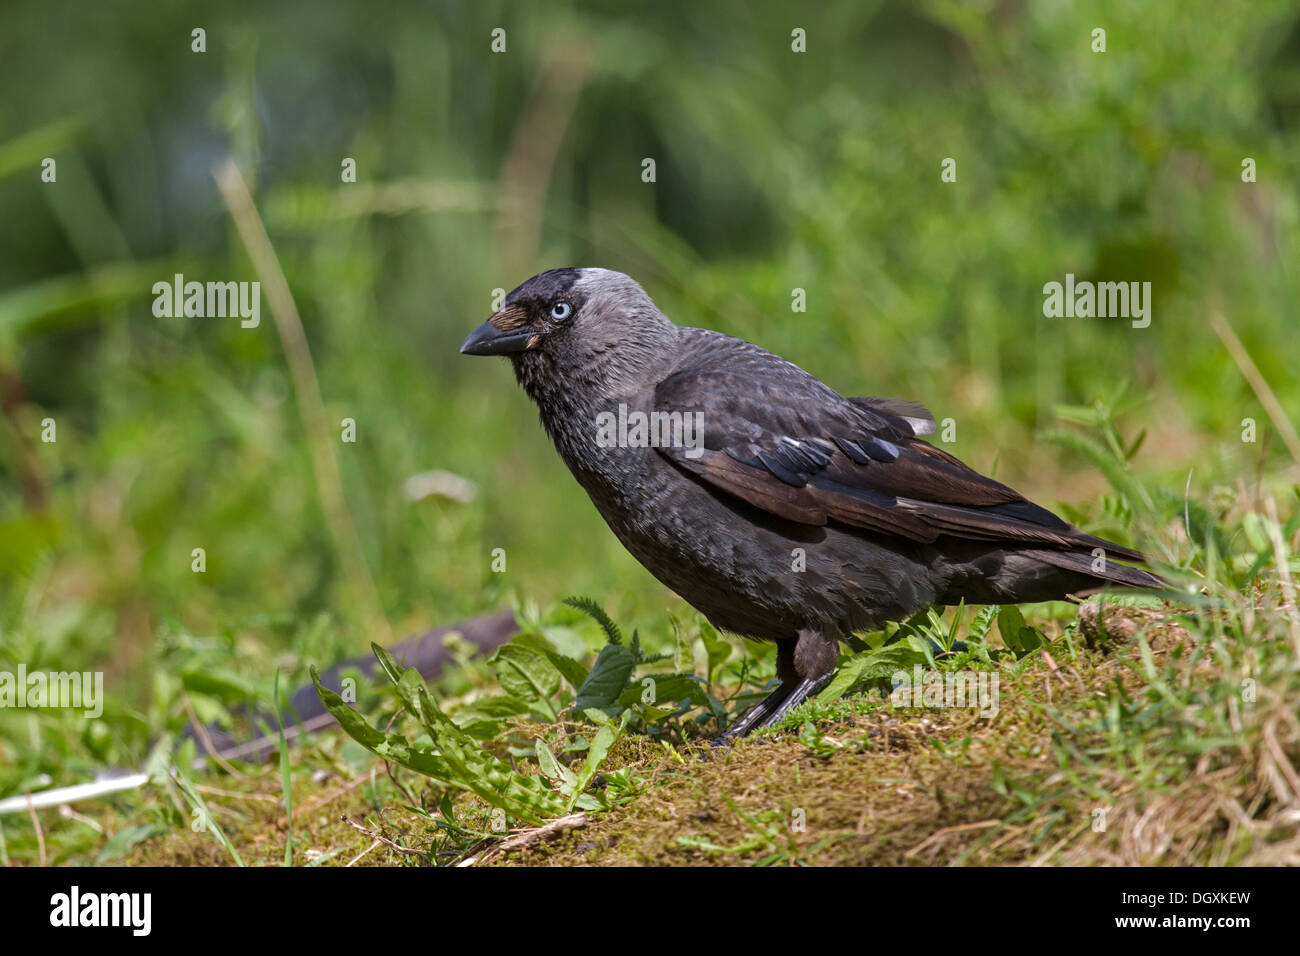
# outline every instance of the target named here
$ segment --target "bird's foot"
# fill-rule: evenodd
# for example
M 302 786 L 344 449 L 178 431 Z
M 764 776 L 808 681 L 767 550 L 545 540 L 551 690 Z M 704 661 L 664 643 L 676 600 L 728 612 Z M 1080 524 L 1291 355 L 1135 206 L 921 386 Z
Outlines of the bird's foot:
M 739 739 L 762 727 L 774 726 L 796 707 L 825 688 L 835 676 L 835 672 L 831 671 L 815 679 L 804 679 L 797 682 L 786 682 L 752 708 L 724 733 L 710 742 L 715 749 L 728 749 Z
M 736 739 L 746 736 L 763 723 L 778 706 L 787 698 L 793 689 L 789 681 L 780 683 L 775 690 L 752 707 L 728 729 L 711 741 L 712 747 L 720 749 L 729 749 Z
M 801 680 L 791 692 L 769 716 L 762 722 L 761 727 L 773 727 L 798 706 L 819 693 L 828 686 L 835 676 L 834 670 L 817 678 Z

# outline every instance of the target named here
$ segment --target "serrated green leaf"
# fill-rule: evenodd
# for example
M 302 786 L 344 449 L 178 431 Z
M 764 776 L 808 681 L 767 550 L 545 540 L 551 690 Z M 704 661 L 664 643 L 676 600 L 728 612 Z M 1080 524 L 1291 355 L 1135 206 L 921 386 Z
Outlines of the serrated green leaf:
M 441 752 L 414 745 L 400 735 L 373 727 L 336 694 L 321 685 L 318 672 L 312 667 L 312 679 L 322 703 L 352 738 L 375 754 L 430 778 L 439 784 L 472 792 L 485 802 L 529 823 L 540 824 L 546 817 L 558 815 L 565 807 L 564 801 L 537 778 L 520 774 L 507 764 L 479 748 L 438 710 L 422 686 L 416 694 L 415 709 L 431 718 L 426 726 Z
M 573 596 L 564 599 L 564 604 L 581 611 L 596 620 L 606 635 L 608 643 L 617 645 L 622 643 L 622 634 L 618 627 L 599 604 L 590 598 L 578 596 Z
M 528 704 L 509 695 L 490 696 L 459 707 L 451 717 L 453 723 L 467 734 L 477 739 L 488 740 L 500 733 L 512 717 L 520 716 L 530 713 L 530 708 Z
M 512 642 L 499 647 L 490 660 L 495 666 L 498 680 L 504 690 L 515 697 L 533 704 L 542 704 L 549 710 L 549 699 L 560 690 L 561 673 L 545 654 Z
M 967 642 L 984 642 L 1001 609 L 999 605 L 986 605 L 977 612 L 968 631 Z

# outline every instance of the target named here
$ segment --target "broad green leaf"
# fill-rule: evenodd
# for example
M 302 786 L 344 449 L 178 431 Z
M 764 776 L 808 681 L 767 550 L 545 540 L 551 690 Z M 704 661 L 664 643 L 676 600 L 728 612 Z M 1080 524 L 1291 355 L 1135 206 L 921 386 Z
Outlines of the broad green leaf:
M 685 699 L 690 700 L 692 704 L 701 706 L 707 704 L 707 696 L 704 683 L 700 678 L 677 674 L 652 674 L 639 677 L 622 691 L 617 702 L 625 708 L 638 704 L 647 705 L 645 680 L 654 680 L 653 691 L 649 704 L 657 705 L 676 702 Z
M 589 673 L 585 665 L 571 657 L 548 649 L 544 653 L 566 681 L 576 690 L 581 687 Z
M 620 644 L 607 644 L 600 652 L 590 674 L 578 690 L 573 705 L 578 710 L 594 707 L 599 708 L 610 707 L 619 699 L 636 665 L 635 654 L 627 647 Z
M 817 699 L 821 702 L 828 703 L 837 700 L 845 694 L 858 682 L 860 675 L 860 668 L 852 664 L 847 664 L 840 669 L 827 687 L 820 692 Z
M 676 713 L 676 709 L 635 703 L 631 707 L 644 723 L 648 725 L 657 724 Z
M 929 661 L 928 648 L 923 640 L 910 634 L 901 640 L 878 649 L 851 657 L 840 670 L 828 686 L 816 698 L 822 702 L 834 701 L 860 682 L 886 677 L 899 670 L 908 670 L 917 665 L 925 666 Z
M 1014 605 L 1004 605 L 997 616 L 999 633 L 1004 644 L 1010 649 L 1017 652 L 1023 650 L 1020 638 L 1020 634 L 1025 625 L 1024 618 L 1018 607 Z
M 1029 626 L 1024 626 L 1019 633 L 1019 639 L 1021 647 L 1027 652 L 1032 651 L 1037 648 L 1043 643 L 1043 639 L 1037 630 Z
M 396 686 L 400 681 L 403 669 L 389 651 L 378 643 L 372 642 L 371 647 L 383 671 L 391 682 Z

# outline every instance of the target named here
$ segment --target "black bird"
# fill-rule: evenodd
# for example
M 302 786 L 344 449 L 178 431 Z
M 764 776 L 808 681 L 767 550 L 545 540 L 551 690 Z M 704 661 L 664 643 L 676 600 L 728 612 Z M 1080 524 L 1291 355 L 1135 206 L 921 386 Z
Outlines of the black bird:
M 507 355 L 563 460 L 621 542 L 649 571 L 723 630 L 777 643 L 779 687 L 742 717 L 723 737 L 741 736 L 775 721 L 829 682 L 837 665 L 839 640 L 936 605 L 1038 602 L 1113 584 L 1139 588 L 1164 586 L 1159 576 L 1117 562 L 1144 560 L 1140 553 L 1083 532 L 918 437 L 934 430 L 934 418 L 920 405 L 896 400 L 844 396 L 793 364 L 748 342 L 708 330 L 679 327 L 657 309 L 643 289 L 627 275 L 599 268 L 565 268 L 540 273 L 510 292 L 502 308 L 463 342 L 462 354 Z M 702 439 L 689 426 L 702 422 Z

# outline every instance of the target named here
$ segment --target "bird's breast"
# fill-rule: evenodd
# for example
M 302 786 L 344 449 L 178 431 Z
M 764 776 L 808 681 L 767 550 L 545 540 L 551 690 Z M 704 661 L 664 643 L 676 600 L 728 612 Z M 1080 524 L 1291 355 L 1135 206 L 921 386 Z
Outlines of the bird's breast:
M 920 570 L 883 543 L 845 529 L 800 524 L 766 513 L 706 484 L 660 455 L 658 444 L 689 423 L 659 422 L 656 430 L 636 411 L 649 412 L 646 403 L 616 401 L 572 409 L 544 421 L 559 453 L 621 543 L 652 574 L 721 628 L 752 637 L 767 639 L 791 638 L 804 626 L 842 634 L 915 609 L 923 599 L 908 580 Z M 678 439 L 694 440 L 679 430 Z

